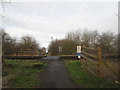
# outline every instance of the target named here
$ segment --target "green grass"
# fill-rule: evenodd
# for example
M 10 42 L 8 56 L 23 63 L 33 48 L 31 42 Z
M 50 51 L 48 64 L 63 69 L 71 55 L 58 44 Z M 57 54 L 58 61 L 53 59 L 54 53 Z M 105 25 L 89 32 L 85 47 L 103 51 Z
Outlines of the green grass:
M 7 87 L 12 88 L 31 88 L 36 87 L 40 84 L 40 80 L 39 78 L 40 72 L 44 71 L 44 70 L 47 66 L 47 64 L 46 63 L 34 60 L 5 60 L 5 63 L 3 65 L 3 77 L 6 77 L 8 82 L 7 85 Z
M 106 79 L 96 77 L 85 71 L 84 70 L 81 66 L 82 66 L 82 63 L 79 61 L 74 61 L 70 60 L 72 61 L 65 61 L 65 65 L 68 70 L 73 81 L 74 81 L 79 85 L 86 88 L 117 88 L 118 86 L 116 83 L 107 81 Z

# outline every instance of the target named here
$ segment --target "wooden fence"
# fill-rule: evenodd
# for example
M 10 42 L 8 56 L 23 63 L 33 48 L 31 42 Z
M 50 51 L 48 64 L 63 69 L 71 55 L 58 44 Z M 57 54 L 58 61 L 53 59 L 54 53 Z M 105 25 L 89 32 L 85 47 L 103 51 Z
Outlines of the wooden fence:
M 94 75 L 97 76 L 102 77 L 103 75 L 102 61 L 102 59 L 101 48 L 94 48 L 82 47 L 82 53 L 81 51 L 83 59 L 82 61 L 81 59 L 81 61 L 86 69 Z
M 92 74 L 99 77 L 104 77 L 105 75 L 105 71 L 107 67 L 115 76 L 116 78 L 117 76 L 118 75 L 114 69 L 111 69 L 113 68 L 108 65 L 110 64 L 105 63 L 103 60 L 102 55 L 103 57 L 102 52 L 100 47 L 95 48 L 83 47 L 82 48 L 82 53 L 81 51 L 82 55 L 82 58 L 84 58 L 80 61 L 83 63 L 83 67 L 86 68 L 84 69 L 90 72 Z
M 103 65 L 102 61 L 102 57 L 101 48 L 97 47 L 99 48 L 92 48 L 86 47 L 82 47 L 82 53 L 81 51 L 83 59 L 81 61 L 86 69 L 87 70 L 91 73 L 95 75 L 96 76 L 102 77 L 103 73 L 102 63 Z

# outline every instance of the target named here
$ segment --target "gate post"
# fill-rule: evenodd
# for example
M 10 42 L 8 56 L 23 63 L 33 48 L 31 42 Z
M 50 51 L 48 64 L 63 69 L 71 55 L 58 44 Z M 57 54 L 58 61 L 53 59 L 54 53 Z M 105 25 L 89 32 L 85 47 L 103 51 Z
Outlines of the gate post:
M 102 59 L 102 55 L 101 48 L 99 47 L 97 47 L 98 53 L 98 77 L 102 77 L 103 75 L 103 67 L 102 62 L 103 64 Z

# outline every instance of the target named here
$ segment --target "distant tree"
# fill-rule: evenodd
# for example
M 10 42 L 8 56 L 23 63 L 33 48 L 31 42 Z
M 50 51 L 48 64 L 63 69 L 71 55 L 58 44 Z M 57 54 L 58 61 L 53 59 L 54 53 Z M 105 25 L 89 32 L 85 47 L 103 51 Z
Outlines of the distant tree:
M 68 35 L 65 36 L 67 40 L 77 41 L 75 42 L 80 45 L 81 43 L 81 31 L 79 30 L 78 32 L 78 30 L 75 32 L 70 32 L 66 34 Z
M 114 34 L 113 36 L 113 40 L 111 40 L 111 42 L 110 53 L 117 54 L 118 53 L 119 45 L 118 47 L 119 44 L 120 39 L 119 41 L 120 38 L 120 35 L 119 34 L 117 35 Z
M 41 48 L 41 53 L 42 55 L 46 55 L 46 48 L 44 47 Z
M 49 52 L 52 52 L 54 56 L 55 55 L 63 54 L 66 55 L 71 55 L 75 53 L 76 52 L 76 48 L 77 44 L 75 41 L 68 39 L 63 39 L 59 40 L 57 39 L 53 41 L 53 45 L 52 42 L 50 43 L 49 48 Z M 62 49 L 62 50 L 60 53 L 59 48 L 60 46 Z
M 68 32 L 65 37 L 64 39 L 58 40 L 57 39 L 53 41 L 53 45 L 52 42 L 51 42 L 49 46 L 49 51 L 51 52 L 52 50 L 54 55 L 58 55 L 59 53 L 59 47 L 62 47 L 62 51 L 61 54 L 68 55 L 74 54 L 77 50 L 76 49 L 77 45 L 83 45 L 87 47 L 93 47 L 91 48 L 101 47 L 102 49 L 103 54 L 108 53 L 112 53 L 118 51 L 120 33 L 119 35 L 115 35 L 114 33 L 110 32 L 99 33 L 97 30 L 93 31 L 87 30 L 89 29 L 84 29 L 84 31 L 82 32 L 79 30 L 78 30 L 74 32 L 72 31 L 73 32 Z
M 113 33 L 109 32 L 105 32 L 101 34 L 98 41 L 99 45 L 102 49 L 103 53 L 108 53 L 112 52 L 114 44 L 115 36 Z
M 49 48 L 49 52 L 50 52 L 54 55 L 58 55 L 59 53 L 59 41 L 60 40 L 56 39 L 50 43 Z
M 62 43 L 61 47 L 62 45 L 62 54 L 68 55 L 72 55 L 76 53 L 76 49 L 77 45 L 76 41 L 70 40 L 65 39 Z
M 91 32 L 89 32 L 86 28 L 82 34 L 82 36 L 81 41 L 83 42 L 80 44 L 88 47 L 90 47 L 91 41 Z
M 97 47 L 98 43 L 99 36 L 99 32 L 96 30 L 91 32 L 90 45 L 92 47 Z
M 16 40 L 14 39 L 10 36 L 9 35 L 9 34 L 4 31 L 6 30 L 3 30 L 2 33 L 2 50 L 4 55 L 11 55 L 15 53 Z
M 28 36 L 23 36 L 21 39 L 21 41 L 19 45 L 20 48 L 23 49 L 39 49 L 40 48 L 38 42 L 37 44 L 36 40 L 31 36 L 26 35 Z

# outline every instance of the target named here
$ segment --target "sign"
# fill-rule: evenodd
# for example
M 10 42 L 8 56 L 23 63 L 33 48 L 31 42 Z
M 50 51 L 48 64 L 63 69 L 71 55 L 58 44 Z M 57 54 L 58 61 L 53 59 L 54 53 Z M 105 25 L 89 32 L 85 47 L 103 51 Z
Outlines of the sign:
M 81 46 L 77 46 L 77 53 L 81 53 Z
M 59 46 L 59 52 L 62 52 L 62 48 L 63 47 Z
M 80 56 L 81 54 L 82 53 L 77 53 L 74 55 L 76 55 Z
M 81 46 L 77 46 L 77 53 L 79 60 L 81 57 Z

